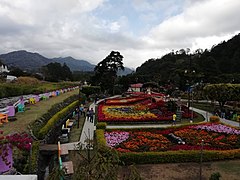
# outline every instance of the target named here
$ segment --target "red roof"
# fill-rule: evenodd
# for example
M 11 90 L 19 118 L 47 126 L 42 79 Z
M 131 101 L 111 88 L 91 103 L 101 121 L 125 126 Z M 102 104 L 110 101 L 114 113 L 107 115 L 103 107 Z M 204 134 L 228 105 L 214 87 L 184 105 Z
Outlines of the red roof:
M 130 85 L 132 89 L 133 88 L 140 88 L 144 85 L 140 83 L 137 84 L 132 84 Z

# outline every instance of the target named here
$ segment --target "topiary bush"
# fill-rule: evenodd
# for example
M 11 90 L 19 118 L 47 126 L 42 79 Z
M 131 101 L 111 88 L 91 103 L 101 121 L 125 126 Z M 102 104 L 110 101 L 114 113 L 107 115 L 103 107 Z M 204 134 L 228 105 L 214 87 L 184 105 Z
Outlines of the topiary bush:
M 220 122 L 220 118 L 217 116 L 210 116 L 210 122 L 216 123 L 214 122 Z
M 97 122 L 96 128 L 99 129 L 104 129 L 105 131 L 107 124 L 106 122 L 99 122 L 98 124 Z

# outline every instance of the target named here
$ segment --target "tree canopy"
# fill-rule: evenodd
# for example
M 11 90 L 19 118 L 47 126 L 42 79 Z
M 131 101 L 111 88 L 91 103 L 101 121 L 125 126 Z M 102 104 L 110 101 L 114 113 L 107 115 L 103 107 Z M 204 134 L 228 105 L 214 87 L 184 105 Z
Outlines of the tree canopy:
M 219 103 L 220 108 L 223 109 L 226 102 L 229 101 L 239 101 L 240 99 L 240 84 L 212 84 L 208 85 L 203 88 L 204 92 L 208 99 L 209 99 L 213 101 L 218 101 Z
M 112 51 L 107 57 L 97 64 L 94 70 L 95 74 L 92 79 L 92 82 L 96 85 L 100 85 L 102 90 L 104 91 L 108 89 L 112 94 L 113 90 L 113 89 L 117 75 L 118 70 L 124 70 L 123 62 L 123 56 L 117 51 Z
M 72 80 L 72 73 L 69 67 L 64 63 L 63 66 L 59 63 L 55 62 L 54 63 L 50 63 L 45 66 L 42 67 L 42 70 L 45 77 L 45 80 L 49 81 L 56 82 L 63 80 Z

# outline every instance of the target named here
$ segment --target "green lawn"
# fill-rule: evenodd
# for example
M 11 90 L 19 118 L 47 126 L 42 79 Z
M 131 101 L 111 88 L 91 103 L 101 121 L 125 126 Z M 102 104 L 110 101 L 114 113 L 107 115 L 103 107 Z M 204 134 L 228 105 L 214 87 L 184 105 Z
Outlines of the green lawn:
M 27 105 L 26 107 L 26 111 L 21 113 L 20 112 L 16 113 L 16 116 L 17 120 L 12 122 L 5 123 L 0 129 L 4 131 L 4 135 L 16 132 L 22 132 L 27 131 L 27 128 L 28 124 L 29 124 L 37 119 L 47 112 L 53 105 L 61 102 L 70 96 L 75 95 L 73 94 L 78 94 L 78 89 L 62 94 L 59 96 L 53 97 L 45 101 L 41 101 L 34 105 Z

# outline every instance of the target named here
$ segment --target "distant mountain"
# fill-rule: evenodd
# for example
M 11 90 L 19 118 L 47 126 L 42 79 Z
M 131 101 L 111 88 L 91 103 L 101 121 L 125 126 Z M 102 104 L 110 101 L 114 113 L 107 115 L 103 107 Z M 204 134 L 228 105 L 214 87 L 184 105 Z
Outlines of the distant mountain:
M 61 63 L 61 64 L 66 63 L 67 65 L 71 70 L 72 71 L 94 71 L 94 69 L 95 65 L 91 64 L 88 62 L 84 60 L 78 60 L 73 58 L 69 56 L 70 57 L 63 57 L 65 58 L 58 57 L 60 58 L 55 58 L 51 59 L 52 62 L 56 62 Z
M 9 67 L 17 67 L 23 70 L 27 70 L 32 71 L 39 69 L 40 67 L 45 65 L 49 63 L 49 59 L 37 53 L 28 52 L 24 50 L 19 50 L 21 51 L 16 51 L 5 54 L 0 55 L 0 57 L 1 61 L 7 65 Z
M 16 51 L 10 52 L 6 54 L 1 54 L 0 56 L 0 60 L 10 68 L 13 67 L 17 67 L 23 70 L 29 71 L 33 71 L 37 72 L 43 66 L 48 64 L 52 62 L 56 62 L 61 63 L 61 64 L 66 63 L 69 68 L 70 68 L 72 72 L 75 71 L 94 71 L 94 69 L 95 65 L 92 64 L 88 62 L 89 61 L 75 59 L 69 56 L 70 57 L 62 57 L 49 59 L 37 53 L 34 53 L 23 50 L 19 50 L 21 51 Z M 118 73 L 118 75 L 124 75 L 129 74 L 133 72 L 134 71 L 130 69 L 126 67 L 125 66 L 125 70 Z

